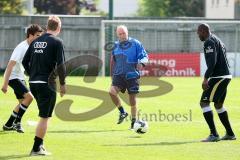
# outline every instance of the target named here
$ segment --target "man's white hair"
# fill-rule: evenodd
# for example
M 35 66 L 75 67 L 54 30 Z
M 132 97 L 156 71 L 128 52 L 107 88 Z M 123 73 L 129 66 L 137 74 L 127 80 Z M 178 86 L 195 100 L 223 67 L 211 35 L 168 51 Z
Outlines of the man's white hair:
M 116 32 L 117 31 L 120 29 L 123 29 L 127 34 L 128 32 L 128 30 L 126 26 L 124 25 L 121 25 L 117 26 Z

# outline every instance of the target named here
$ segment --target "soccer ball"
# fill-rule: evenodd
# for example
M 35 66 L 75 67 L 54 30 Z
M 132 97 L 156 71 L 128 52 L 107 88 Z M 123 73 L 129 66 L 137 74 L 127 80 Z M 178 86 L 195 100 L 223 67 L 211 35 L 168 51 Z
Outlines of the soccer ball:
M 135 132 L 139 134 L 143 134 L 147 132 L 148 128 L 148 123 L 146 121 L 138 120 L 134 123 L 134 127 L 133 128 Z

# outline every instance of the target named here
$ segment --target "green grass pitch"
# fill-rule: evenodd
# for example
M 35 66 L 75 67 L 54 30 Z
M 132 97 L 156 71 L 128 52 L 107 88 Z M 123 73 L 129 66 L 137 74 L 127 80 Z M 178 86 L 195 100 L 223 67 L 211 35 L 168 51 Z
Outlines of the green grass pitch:
M 127 159 L 146 160 L 223 160 L 223 159 L 236 160 L 240 160 L 240 145 L 239 138 L 235 141 L 222 141 L 214 143 L 204 143 L 198 142 L 209 134 L 208 128 L 204 120 L 199 104 L 199 100 L 201 93 L 201 78 L 160 78 L 163 80 L 172 84 L 173 88 L 172 92 L 159 96 L 150 98 L 138 98 L 138 104 L 142 118 L 155 114 L 158 120 L 148 118 L 149 128 L 148 133 L 140 135 L 132 131 L 128 130 L 130 124 L 129 120 L 120 125 L 116 124 L 118 116 L 118 110 L 116 109 L 101 117 L 88 121 L 83 122 L 77 121 L 63 121 L 54 115 L 50 122 L 48 132 L 45 138 L 45 148 L 54 155 L 47 157 L 28 157 L 34 139 L 35 126 L 29 123 L 38 121 L 38 112 L 35 100 L 25 114 L 22 121 L 25 132 L 24 134 L 19 134 L 15 132 L 3 132 L 0 128 L 0 160 L 11 160 L 15 159 L 20 160 L 38 159 L 51 160 L 65 160 L 69 159 L 76 160 L 123 160 Z M 226 100 L 225 105 L 229 113 L 230 119 L 237 138 L 240 137 L 240 123 L 239 119 L 240 115 L 240 99 L 239 101 L 240 93 L 240 78 L 234 78 L 230 83 Z M 58 97 L 58 102 L 64 99 L 72 99 L 74 102 L 70 110 L 73 113 L 81 113 L 93 109 L 102 102 L 96 99 L 83 96 L 73 96 L 67 95 L 62 98 Z M 15 97 L 10 87 L 7 96 L 0 92 L 0 125 L 2 126 L 8 118 L 13 108 L 16 104 Z M 84 83 L 81 77 L 72 77 L 67 79 L 68 84 L 76 85 L 108 91 L 110 83 L 110 78 L 99 78 L 93 83 Z M 222 136 L 226 133 L 214 109 L 214 115 L 215 121 L 219 134 Z M 173 115 L 186 116 L 179 119 L 159 119 L 159 112 L 169 116 Z M 146 90 L 153 89 L 155 86 L 143 86 L 141 90 Z M 124 104 L 126 110 L 130 113 L 130 107 Z M 3 81 L 1 76 L 0 81 L 1 86 Z

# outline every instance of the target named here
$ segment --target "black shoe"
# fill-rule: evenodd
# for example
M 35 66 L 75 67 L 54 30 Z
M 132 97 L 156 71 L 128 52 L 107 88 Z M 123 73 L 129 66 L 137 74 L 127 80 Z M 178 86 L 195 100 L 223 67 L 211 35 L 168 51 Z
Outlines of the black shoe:
M 13 131 L 13 129 L 14 131 L 13 126 L 9 126 L 11 127 L 4 125 L 3 125 L 2 129 L 3 127 L 3 131 Z
M 24 129 L 22 127 L 20 122 L 16 123 L 13 123 L 13 129 L 14 129 L 19 133 L 24 133 Z
M 215 136 L 212 134 L 210 134 L 207 138 L 201 141 L 202 142 L 216 142 L 220 141 L 220 140 L 219 136 Z
M 220 139 L 222 140 L 236 140 L 236 139 L 235 135 L 231 136 L 230 136 L 227 134 Z
M 123 121 L 128 115 L 128 113 L 126 112 L 124 113 L 120 113 L 118 122 L 117 123 L 117 124 L 121 124 Z

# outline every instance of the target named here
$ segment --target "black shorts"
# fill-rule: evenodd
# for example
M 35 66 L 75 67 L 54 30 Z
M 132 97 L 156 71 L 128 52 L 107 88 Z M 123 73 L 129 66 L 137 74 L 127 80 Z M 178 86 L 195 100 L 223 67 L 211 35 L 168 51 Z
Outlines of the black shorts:
M 17 99 L 22 99 L 24 98 L 24 94 L 28 93 L 29 92 L 29 88 L 28 90 L 25 80 L 15 79 L 9 80 L 9 83 L 8 83 L 10 87 L 14 90 L 14 93 Z
M 112 86 L 116 86 L 120 89 L 122 93 L 125 93 L 126 89 L 128 90 L 128 94 L 135 94 L 139 93 L 139 82 L 138 78 L 135 78 L 127 79 L 125 75 L 114 75 L 113 78 L 112 82 Z
M 42 118 L 47 118 L 52 116 L 52 113 L 54 109 L 56 101 L 56 91 L 49 87 L 50 86 L 46 83 L 30 83 L 30 89 L 36 100 L 38 106 L 39 112 L 39 116 Z
M 208 81 L 209 89 L 203 91 L 201 98 L 201 102 L 210 102 L 223 103 L 225 99 L 227 92 L 227 87 L 231 79 L 221 78 L 212 78 Z

